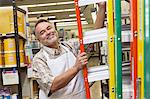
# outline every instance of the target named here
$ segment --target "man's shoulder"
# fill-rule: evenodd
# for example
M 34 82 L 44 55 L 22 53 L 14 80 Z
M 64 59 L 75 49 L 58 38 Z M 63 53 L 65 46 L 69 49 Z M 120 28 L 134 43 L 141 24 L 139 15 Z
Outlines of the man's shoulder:
M 69 48 L 70 48 L 74 47 L 67 41 L 63 41 L 62 43 L 61 41 L 61 44 Z
M 40 59 L 41 60 L 45 59 L 44 58 L 43 49 L 40 49 L 40 51 L 36 53 L 34 57 L 33 58 L 33 62 L 34 62 Z
M 78 48 L 77 50 L 76 47 L 68 41 L 65 41 L 61 43 L 63 45 L 68 48 L 71 52 L 74 52 L 72 53 L 76 56 L 78 52 Z

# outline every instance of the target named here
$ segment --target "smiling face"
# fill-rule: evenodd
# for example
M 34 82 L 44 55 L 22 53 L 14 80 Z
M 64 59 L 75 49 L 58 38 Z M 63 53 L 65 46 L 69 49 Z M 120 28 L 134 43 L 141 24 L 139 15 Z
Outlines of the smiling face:
M 58 41 L 58 33 L 55 29 L 55 28 L 51 23 L 47 22 L 42 22 L 38 24 L 35 28 L 35 34 L 37 38 L 43 45 L 53 48 L 57 47 Z

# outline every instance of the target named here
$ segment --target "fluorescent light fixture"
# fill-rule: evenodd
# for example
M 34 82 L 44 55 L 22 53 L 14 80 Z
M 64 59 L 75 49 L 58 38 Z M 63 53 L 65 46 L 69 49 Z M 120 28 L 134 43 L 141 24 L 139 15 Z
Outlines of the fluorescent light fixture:
M 36 18 L 38 17 L 28 18 L 28 21 L 36 21 L 40 19 L 46 19 L 47 21 L 48 18 L 52 19 L 53 17 L 53 19 L 57 17 L 55 16 L 51 16 L 47 17 L 42 17 Z
M 50 16 L 47 18 L 56 18 L 56 16 Z
M 58 26 L 72 26 L 75 25 L 73 26 L 77 25 L 77 22 L 76 21 L 74 22 L 62 22 L 55 24 Z M 88 24 L 87 21 L 81 21 L 82 23 L 82 25 L 87 25 Z M 34 26 L 36 24 L 34 23 L 30 23 L 31 26 Z
M 77 22 L 60 22 L 62 23 L 57 23 L 56 26 L 73 26 L 77 25 Z M 83 25 L 88 24 L 87 21 L 81 21 Z
M 78 19 L 74 18 L 70 18 L 72 19 L 67 19 L 55 20 L 48 20 L 51 22 L 59 22 L 72 21 L 76 21 Z M 34 21 L 38 21 L 36 20 L 42 19 L 53 18 L 57 16 L 51 16 L 49 17 L 40 17 L 39 19 L 35 18 L 28 18 L 28 20 L 29 22 Z M 86 20 L 84 19 L 86 18 L 81 18 L 82 21 Z
M 34 14 L 47 13 L 51 13 L 64 12 L 75 11 L 75 9 L 65 9 L 61 10 L 57 10 L 45 11 L 32 12 L 28 12 L 28 14 Z
M 59 22 L 72 21 L 76 21 L 78 19 L 75 18 L 71 18 L 73 19 L 68 19 L 56 20 L 50 20 L 50 22 Z M 82 21 L 86 19 L 85 18 L 81 18 Z
M 76 14 L 72 14 L 70 15 L 68 16 L 70 17 L 76 17 Z M 79 15 L 81 16 L 85 15 L 83 14 L 83 13 Z
M 22 6 L 29 7 L 36 7 L 49 6 L 59 5 L 72 4 L 74 3 L 74 1 L 71 1 L 67 2 L 63 2 L 51 3 L 41 4 L 29 5 L 22 5 Z M 21 7 L 21 6 L 20 6 L 20 7 Z

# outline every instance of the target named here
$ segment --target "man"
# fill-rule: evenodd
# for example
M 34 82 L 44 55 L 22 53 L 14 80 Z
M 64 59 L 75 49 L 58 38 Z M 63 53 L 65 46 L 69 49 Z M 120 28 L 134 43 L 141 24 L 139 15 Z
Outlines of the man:
M 94 26 L 95 29 L 103 28 L 104 26 L 105 17 L 106 7 L 106 2 L 101 2 L 99 3 L 98 4 L 98 9 L 96 19 Z
M 41 19 L 36 23 L 35 28 L 35 35 L 36 37 L 43 46 L 41 49 L 35 56 L 32 63 L 33 69 L 34 78 L 36 79 L 39 85 L 40 89 L 39 95 L 39 99 L 84 99 L 86 98 L 85 94 L 84 83 L 82 72 L 82 70 L 87 63 L 88 63 L 86 53 L 84 52 L 80 54 L 77 55 L 77 51 L 76 53 L 74 47 L 68 44 L 63 44 L 58 41 L 58 32 L 57 32 L 52 24 L 46 20 Z

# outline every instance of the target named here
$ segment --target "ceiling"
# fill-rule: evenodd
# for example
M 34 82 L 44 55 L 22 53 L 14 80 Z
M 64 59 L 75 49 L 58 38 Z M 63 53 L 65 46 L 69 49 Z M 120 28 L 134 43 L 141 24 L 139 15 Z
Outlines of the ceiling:
M 16 0 L 17 7 L 18 6 L 27 6 L 28 8 L 28 20 L 31 25 L 34 25 L 37 20 L 41 18 L 48 19 L 51 21 L 59 23 L 70 22 L 76 22 L 75 9 L 74 4 L 74 0 Z M 81 12 L 81 18 L 84 23 L 93 24 L 93 20 L 92 17 L 91 12 L 94 8 L 94 6 L 93 5 L 89 5 L 87 6 L 82 6 L 80 10 Z M 11 4 L 12 0 L 0 0 L 0 6 L 13 5 Z M 43 5 L 44 4 L 46 5 Z M 73 16 L 70 16 L 71 15 Z
M 17 7 L 18 6 L 27 6 L 28 8 L 28 15 L 29 19 L 28 19 L 30 24 L 32 25 L 32 24 L 34 25 L 37 20 L 41 18 L 48 19 L 51 21 L 59 23 L 70 22 L 74 22 L 76 21 L 75 10 L 74 4 L 74 0 L 16 0 Z M 83 22 L 84 20 L 84 23 L 92 24 L 93 22 L 91 14 L 91 10 L 93 9 L 93 5 L 89 5 L 91 6 L 85 6 L 81 7 L 81 16 Z M 0 6 L 5 6 L 9 4 L 10 6 L 12 0 L 0 0 Z M 47 4 L 45 5 L 40 5 L 42 4 Z M 68 16 L 71 15 L 73 16 Z

